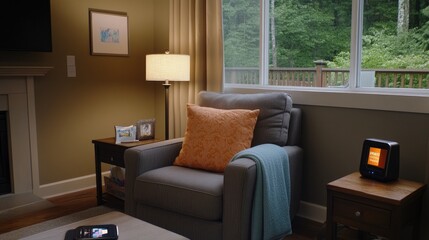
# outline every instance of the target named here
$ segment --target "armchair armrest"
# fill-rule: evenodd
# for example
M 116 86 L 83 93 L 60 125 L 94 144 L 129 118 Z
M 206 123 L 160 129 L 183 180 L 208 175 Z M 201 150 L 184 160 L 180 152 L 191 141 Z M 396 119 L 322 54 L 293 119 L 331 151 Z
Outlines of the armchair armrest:
M 224 178 L 224 205 L 223 220 L 224 224 L 223 239 L 250 239 L 250 233 L 252 205 L 252 201 L 255 188 L 256 178 L 256 164 L 253 160 L 246 158 L 241 158 L 229 163 L 225 169 Z M 290 218 L 293 219 L 298 210 L 301 197 L 302 174 L 303 162 L 303 150 L 297 146 L 285 146 L 284 148 L 288 154 L 289 160 L 291 187 Z
M 161 167 L 172 165 L 175 159 L 178 155 L 182 146 L 183 138 L 173 139 L 140 146 L 127 149 L 124 154 L 125 166 L 126 169 L 125 174 L 125 212 L 130 215 L 134 216 L 135 212 L 134 191 L 134 183 L 137 177 L 143 173 Z
M 250 224 L 252 208 L 252 202 L 256 179 L 256 165 L 254 161 L 246 158 L 241 158 L 229 163 L 226 168 L 224 174 L 224 194 L 223 223 L 224 228 L 223 235 L 223 239 L 250 239 Z

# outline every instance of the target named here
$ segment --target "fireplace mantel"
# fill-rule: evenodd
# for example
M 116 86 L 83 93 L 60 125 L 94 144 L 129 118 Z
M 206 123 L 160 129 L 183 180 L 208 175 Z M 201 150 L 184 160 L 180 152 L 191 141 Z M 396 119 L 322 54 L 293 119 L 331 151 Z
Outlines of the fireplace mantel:
M 52 67 L 31 66 L 0 66 L 0 76 L 45 76 Z
M 12 183 L 12 194 L 22 193 L 31 192 L 38 195 L 40 189 L 39 178 L 39 170 L 36 121 L 34 81 L 35 78 L 45 76 L 52 67 L 24 66 L 0 66 L 0 108 L 6 108 L 4 110 L 8 111 L 10 136 L 11 169 Z

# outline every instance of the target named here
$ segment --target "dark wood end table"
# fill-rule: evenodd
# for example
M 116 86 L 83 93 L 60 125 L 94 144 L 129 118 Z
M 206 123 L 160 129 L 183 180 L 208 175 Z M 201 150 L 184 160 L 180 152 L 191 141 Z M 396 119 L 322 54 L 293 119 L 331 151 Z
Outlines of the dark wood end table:
M 111 137 L 109 138 L 92 140 L 93 145 L 94 143 L 95 157 L 96 183 L 97 199 L 97 204 L 99 205 L 103 204 L 102 180 L 101 171 L 101 162 L 125 168 L 124 157 L 124 153 L 126 149 L 142 145 L 158 142 L 159 140 L 154 139 L 137 141 L 135 142 L 123 143 L 115 144 L 115 137 Z
M 401 179 L 394 181 L 385 183 L 361 177 L 360 172 L 356 172 L 331 182 L 327 184 L 327 239 L 336 239 L 337 235 L 337 224 L 340 223 L 357 229 L 363 231 L 392 239 L 403 239 L 405 233 L 408 239 L 418 239 L 422 198 L 425 187 L 425 184 Z M 406 232 L 409 228 L 411 232 Z

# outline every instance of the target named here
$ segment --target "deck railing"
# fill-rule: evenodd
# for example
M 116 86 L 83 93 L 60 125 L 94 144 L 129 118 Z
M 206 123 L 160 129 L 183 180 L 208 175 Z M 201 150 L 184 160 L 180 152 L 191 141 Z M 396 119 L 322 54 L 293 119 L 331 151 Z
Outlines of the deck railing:
M 343 69 L 327 68 L 322 64 L 316 64 L 315 68 L 270 68 L 268 80 L 268 85 L 283 86 L 323 87 L 339 87 L 348 85 L 349 73 L 349 69 Z M 402 88 L 429 89 L 429 70 L 395 69 L 363 69 L 361 73 L 361 81 L 360 86 L 369 87 L 394 88 Z M 259 70 L 256 68 L 225 68 L 226 83 L 247 84 L 259 84 Z

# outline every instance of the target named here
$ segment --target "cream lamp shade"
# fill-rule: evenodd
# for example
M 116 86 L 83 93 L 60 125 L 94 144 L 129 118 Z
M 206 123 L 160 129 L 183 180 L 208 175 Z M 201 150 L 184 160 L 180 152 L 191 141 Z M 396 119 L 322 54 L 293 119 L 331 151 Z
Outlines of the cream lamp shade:
M 146 81 L 166 81 L 163 85 L 165 89 L 165 140 L 169 139 L 169 89 L 170 85 L 169 81 L 190 81 L 190 55 L 174 54 L 169 54 L 167 51 L 166 54 L 152 54 L 146 55 Z
M 168 81 L 190 81 L 190 55 L 174 54 L 170 54 L 152 54 L 146 55 L 146 81 L 166 81 L 168 84 Z

